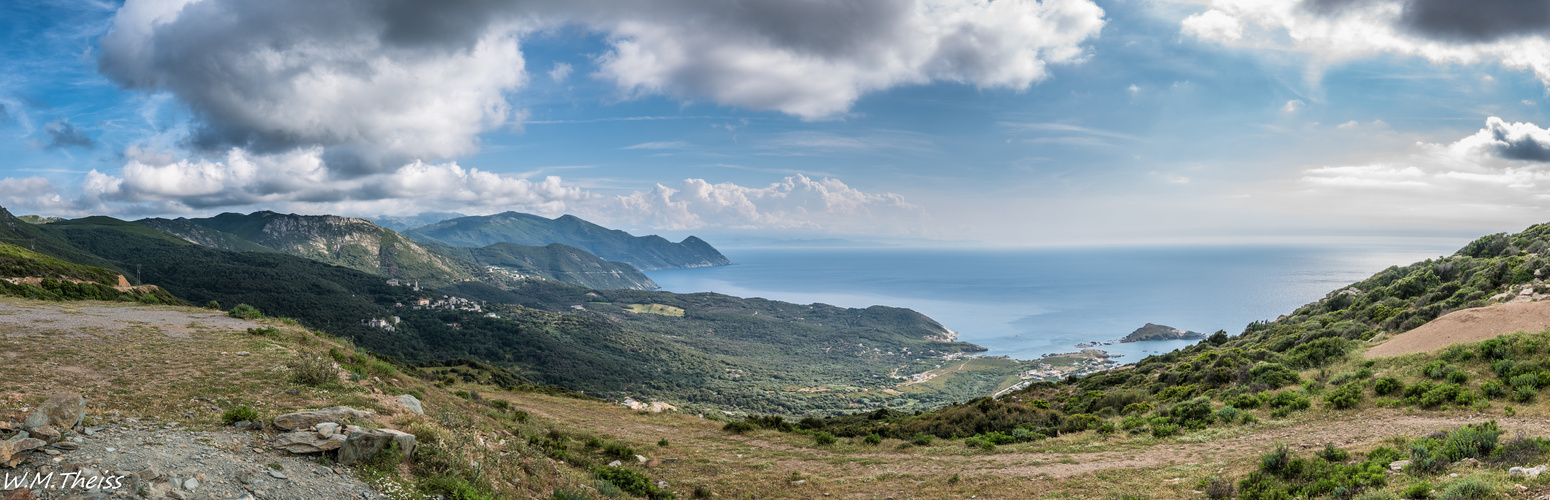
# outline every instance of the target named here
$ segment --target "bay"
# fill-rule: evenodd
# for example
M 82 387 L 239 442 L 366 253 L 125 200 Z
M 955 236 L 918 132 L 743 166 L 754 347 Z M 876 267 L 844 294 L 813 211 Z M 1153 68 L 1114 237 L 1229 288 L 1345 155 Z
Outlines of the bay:
M 1148 322 L 1205 333 L 1221 330 L 1236 335 L 1252 321 L 1270 320 L 1393 265 L 1402 265 L 1451 253 L 1468 241 L 1428 240 L 1423 243 L 1351 245 L 1073 248 L 994 250 L 895 248 L 722 248 L 735 266 L 650 271 L 646 274 L 666 290 L 680 293 L 713 292 L 807 304 L 817 302 L 847 307 L 892 306 L 915 309 L 959 333 L 960 339 L 991 349 L 985 354 L 1025 359 L 1078 350 L 1074 344 L 1116 340 Z M 1099 347 L 1120 355 L 1124 363 L 1191 344 L 1191 340 L 1108 344 Z

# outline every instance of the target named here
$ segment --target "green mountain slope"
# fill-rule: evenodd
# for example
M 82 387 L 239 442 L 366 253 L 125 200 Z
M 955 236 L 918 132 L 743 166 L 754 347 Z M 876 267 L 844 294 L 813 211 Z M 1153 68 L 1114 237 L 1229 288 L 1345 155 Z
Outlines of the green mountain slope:
M 224 213 L 210 218 L 182 219 L 185 223 L 236 236 L 243 240 L 282 252 L 392 278 L 411 280 L 434 285 L 474 279 L 484 274 L 477 266 L 432 252 L 421 245 L 364 219 L 328 215 L 308 216 L 261 211 L 250 214 Z M 173 233 L 197 241 L 197 234 L 187 231 Z M 165 228 L 168 224 L 146 221 L 159 228 Z M 236 249 L 228 246 L 215 246 L 219 248 Z
M 623 231 L 607 229 L 569 214 L 553 219 L 515 212 L 507 212 L 498 215 L 465 217 L 449 220 L 407 231 L 403 234 L 420 241 L 434 242 L 452 246 L 481 247 L 503 242 L 532 246 L 543 246 L 552 243 L 559 243 L 582 249 L 608 260 L 628 263 L 642 270 L 700 267 L 732 264 L 729 260 L 704 241 L 692 236 L 677 244 L 655 235 L 637 237 Z
M 240 252 L 274 252 L 278 250 L 246 240 L 235 235 L 206 227 L 183 218 L 174 219 L 154 218 L 148 218 L 135 221 L 135 223 L 156 229 L 178 237 L 195 244 L 216 249 Z
M 248 215 L 231 213 L 200 219 L 143 219 L 137 223 L 168 232 L 186 240 L 214 248 L 236 251 L 278 251 L 384 276 L 427 285 L 439 285 L 474 280 L 483 281 L 497 285 L 525 279 L 548 279 L 600 289 L 624 288 L 653 289 L 658 287 L 637 270 L 625 264 L 606 261 L 582 250 L 569 247 L 529 247 L 505 243 L 483 248 L 467 248 L 418 243 L 364 219 L 329 216 L 305 216 L 267 212 L 256 212 Z
M 500 243 L 478 248 L 449 246 L 433 243 L 423 244 L 432 251 L 484 266 L 501 282 L 535 278 L 548 279 L 599 289 L 657 289 L 658 285 L 629 264 L 606 261 L 583 250 L 557 243 L 539 247 Z

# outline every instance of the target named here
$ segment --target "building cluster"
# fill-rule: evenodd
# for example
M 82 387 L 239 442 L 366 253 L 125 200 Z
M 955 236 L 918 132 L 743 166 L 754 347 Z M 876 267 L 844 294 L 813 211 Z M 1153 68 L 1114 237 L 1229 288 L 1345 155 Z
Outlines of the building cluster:
M 396 331 L 396 326 L 402 321 L 398 316 L 394 316 L 390 319 L 371 318 L 362 320 L 362 324 L 376 328 L 380 328 L 390 332 Z
M 422 298 L 418 299 L 409 305 L 415 309 L 440 309 L 457 310 L 477 312 L 482 312 L 482 306 L 479 302 L 457 297 L 443 295 L 441 299 Z M 396 306 L 403 307 L 403 303 L 397 303 Z
M 541 276 L 530 274 L 523 274 L 513 269 L 496 266 L 487 266 L 486 270 L 490 274 L 498 277 L 502 277 L 513 280 L 541 280 L 546 279 Z
M 385 282 L 390 286 L 405 286 L 412 287 L 413 290 L 419 292 L 421 288 L 417 281 L 418 280 L 412 282 L 408 280 L 389 279 Z

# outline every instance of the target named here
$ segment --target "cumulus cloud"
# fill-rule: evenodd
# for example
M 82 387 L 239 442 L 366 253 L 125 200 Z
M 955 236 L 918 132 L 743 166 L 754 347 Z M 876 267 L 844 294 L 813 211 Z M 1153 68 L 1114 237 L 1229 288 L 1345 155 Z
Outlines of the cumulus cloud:
M 905 201 L 902 196 L 890 193 L 866 193 L 831 178 L 815 179 L 795 174 L 764 187 L 747 187 L 729 183 L 712 184 L 702 179 L 686 179 L 676 188 L 659 185 L 649 191 L 639 191 L 609 200 L 599 210 L 606 218 L 639 227 L 667 230 L 686 230 L 703 228 L 837 230 L 867 234 L 916 234 L 926 217 L 922 209 Z
M 1103 11 L 1089 0 L 936 0 L 789 1 L 703 2 L 687 0 L 662 0 L 610 5 L 609 13 L 595 22 L 608 30 L 613 48 L 600 59 L 599 74 L 627 91 L 664 94 L 686 99 L 708 99 L 721 104 L 787 113 L 810 119 L 830 117 L 846 111 L 862 94 L 903 84 L 919 84 L 937 80 L 964 82 L 980 87 L 1023 89 L 1048 77 L 1048 64 L 1079 61 L 1085 53 L 1080 44 L 1097 35 L 1104 23 Z
M 443 3 L 281 0 L 261 2 L 234 0 L 149 0 L 128 2 L 116 15 L 112 29 L 101 39 L 100 72 L 126 87 L 151 92 L 168 90 L 193 109 L 199 121 L 190 142 L 203 151 L 218 153 L 234 146 L 264 154 L 320 147 L 334 169 L 353 176 L 389 170 L 410 161 L 447 159 L 475 152 L 480 145 L 477 134 L 509 122 L 515 114 L 502 94 L 520 86 L 526 79 L 515 19 L 502 24 L 476 15 L 475 2 L 459 2 L 464 8 L 441 8 Z
M 44 128 L 47 140 L 41 144 L 46 149 L 79 148 L 95 148 L 95 142 L 81 130 L 65 120 L 61 119 L 47 123 Z
M 561 213 L 572 203 L 591 199 L 594 195 L 555 176 L 531 179 L 462 167 L 454 162 L 434 163 L 414 162 L 388 172 L 343 179 L 331 176 L 324 164 L 322 147 L 280 154 L 256 155 L 235 147 L 219 159 L 187 159 L 131 147 L 124 169 L 116 175 L 93 170 L 86 175 L 77 195 L 70 195 L 42 178 L 0 179 L 0 199 L 19 205 L 75 215 L 93 213 L 166 214 L 205 212 L 231 207 L 307 205 L 328 212 L 331 208 L 371 206 L 384 213 L 412 213 L 437 207 L 490 207 L 494 210 L 519 210 L 549 214 Z
M 1024 89 L 1048 77 L 1048 65 L 1080 61 L 1085 54 L 1081 44 L 1099 34 L 1104 12 L 1089 0 L 840 0 L 709 2 L 694 0 L 609 1 L 577 0 L 407 2 L 283 0 L 131 0 L 117 12 L 110 31 L 100 39 L 99 71 L 124 87 L 149 92 L 168 91 L 193 110 L 197 123 L 189 144 L 215 156 L 234 146 L 263 155 L 321 146 L 328 168 L 346 176 L 380 173 L 412 161 L 440 161 L 468 154 L 480 148 L 479 134 L 521 119 L 505 96 L 522 88 L 528 77 L 519 40 L 526 34 L 558 26 L 579 25 L 603 34 L 611 49 L 598 56 L 595 76 L 614 83 L 625 95 L 656 94 L 760 110 L 773 110 L 813 119 L 842 115 L 862 94 L 901 85 L 953 80 L 981 87 Z M 573 69 L 562 62 L 549 71 L 550 79 L 564 80 Z
M 1302 109 L 1307 104 L 1303 101 L 1298 99 L 1294 99 L 1286 102 L 1284 106 L 1280 109 L 1285 112 L 1296 112 Z
M 1320 60 L 1338 60 L 1380 53 L 1389 53 L 1420 56 L 1435 62 L 1454 63 L 1497 62 L 1508 67 L 1533 70 L 1547 87 L 1550 83 L 1550 3 L 1518 0 L 1481 0 L 1465 2 L 1453 0 L 1212 0 L 1209 10 L 1185 18 L 1180 27 L 1184 34 L 1237 46 L 1310 52 Z
M 1491 116 L 1480 131 L 1450 143 L 1418 143 L 1410 154 L 1401 158 L 1363 164 L 1312 167 L 1302 170 L 1293 186 L 1267 198 L 1280 199 L 1289 207 L 1327 211 L 1346 219 L 1383 219 L 1386 223 L 1437 224 L 1456 222 L 1472 227 L 1500 227 L 1504 222 L 1521 223 L 1538 222 L 1550 204 L 1550 131 L 1531 123 L 1512 123 Z

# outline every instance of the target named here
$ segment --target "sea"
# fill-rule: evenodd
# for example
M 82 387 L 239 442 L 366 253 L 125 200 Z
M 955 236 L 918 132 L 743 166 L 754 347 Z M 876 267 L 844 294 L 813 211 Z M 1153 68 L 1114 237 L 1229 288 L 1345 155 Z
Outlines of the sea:
M 1121 356 L 1115 361 L 1127 363 L 1190 345 L 1193 341 L 1116 342 L 1147 322 L 1209 334 L 1221 330 L 1236 336 L 1251 322 L 1273 319 L 1386 268 L 1451 254 L 1467 242 L 1447 240 L 1374 244 L 1131 247 L 1010 249 L 838 248 L 721 248 L 734 265 L 646 272 L 665 290 L 680 293 L 713 292 L 806 304 L 817 303 L 860 308 L 879 305 L 913 308 L 959 334 L 959 340 L 989 348 L 985 354 L 1028 360 L 1050 354 L 1076 352 L 1080 343 L 1110 343 L 1095 347 Z

